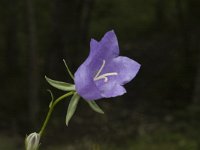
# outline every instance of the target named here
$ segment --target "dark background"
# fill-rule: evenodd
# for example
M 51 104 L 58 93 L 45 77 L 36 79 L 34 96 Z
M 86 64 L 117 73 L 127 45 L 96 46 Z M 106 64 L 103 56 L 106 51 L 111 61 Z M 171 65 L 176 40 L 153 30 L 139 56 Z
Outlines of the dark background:
M 139 62 L 143 66 L 135 79 L 126 85 L 127 93 L 123 96 L 110 99 L 104 99 L 97 102 L 105 112 L 105 115 L 100 115 L 92 111 L 83 100 L 79 104 L 77 110 L 68 127 L 65 126 L 65 117 L 69 99 L 57 106 L 49 123 L 45 134 L 41 141 L 41 149 L 52 150 L 149 150 L 200 150 L 200 121 L 199 117 L 200 111 L 200 15 L 200 1 L 196 0 L 41 0 L 0 0 L 0 79 L 0 149 L 13 150 L 23 149 L 23 144 L 25 135 L 39 130 L 47 112 L 49 103 L 51 99 L 46 89 L 51 89 L 56 97 L 64 93 L 50 87 L 44 79 L 45 75 L 55 79 L 73 83 L 68 74 L 62 60 L 65 58 L 73 73 L 86 58 L 89 52 L 89 44 L 91 37 L 99 40 L 107 31 L 114 29 L 117 35 L 122 55 L 127 56 Z

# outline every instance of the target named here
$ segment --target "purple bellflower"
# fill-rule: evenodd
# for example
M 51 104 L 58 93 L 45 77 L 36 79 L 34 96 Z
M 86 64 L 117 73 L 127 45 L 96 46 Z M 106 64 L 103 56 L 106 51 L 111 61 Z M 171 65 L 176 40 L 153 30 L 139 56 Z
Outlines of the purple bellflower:
M 122 95 L 127 92 L 123 86 L 123 85 L 131 81 L 136 75 L 140 68 L 140 64 L 133 60 L 127 57 L 119 56 L 119 50 L 118 41 L 113 29 L 105 34 L 103 38 L 99 42 L 91 38 L 90 47 L 90 53 L 88 57 L 82 65 L 78 69 L 75 73 L 75 79 L 74 77 L 75 84 L 75 88 L 78 94 L 86 100 L 95 100 L 103 98 L 115 97 Z

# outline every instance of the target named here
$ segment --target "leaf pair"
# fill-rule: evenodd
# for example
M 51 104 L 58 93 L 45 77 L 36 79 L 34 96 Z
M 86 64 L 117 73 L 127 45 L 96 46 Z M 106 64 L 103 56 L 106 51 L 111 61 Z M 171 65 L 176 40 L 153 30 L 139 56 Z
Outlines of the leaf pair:
M 75 92 L 71 99 L 69 104 L 68 107 L 66 118 L 66 124 L 68 127 L 69 122 L 76 110 L 80 97 L 76 92 Z M 94 111 L 99 113 L 104 114 L 104 113 L 101 108 L 97 105 L 95 101 L 85 101 L 88 102 L 89 105 Z

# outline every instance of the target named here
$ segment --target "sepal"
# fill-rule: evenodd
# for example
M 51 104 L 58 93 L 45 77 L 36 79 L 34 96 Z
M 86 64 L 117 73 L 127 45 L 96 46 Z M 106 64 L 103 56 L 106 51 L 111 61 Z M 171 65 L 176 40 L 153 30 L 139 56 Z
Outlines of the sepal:
M 104 114 L 103 110 L 97 105 L 95 101 L 86 101 L 89 105 L 94 111 L 99 113 Z
M 49 107 L 50 109 L 54 101 L 54 97 L 53 94 L 50 89 L 46 90 L 50 93 L 51 97 L 51 102 L 49 103 Z
M 56 88 L 63 91 L 75 91 L 75 85 L 68 83 L 60 81 L 53 80 L 49 78 L 46 76 L 45 77 L 46 81 L 52 86 L 55 88 Z
M 67 64 L 65 60 L 63 59 L 64 64 L 71 78 L 74 80 L 74 77 Z
M 77 107 L 78 101 L 79 103 L 80 96 L 75 92 L 70 101 L 68 107 L 66 117 L 66 124 L 68 127 L 68 124 L 73 115 L 74 114 Z

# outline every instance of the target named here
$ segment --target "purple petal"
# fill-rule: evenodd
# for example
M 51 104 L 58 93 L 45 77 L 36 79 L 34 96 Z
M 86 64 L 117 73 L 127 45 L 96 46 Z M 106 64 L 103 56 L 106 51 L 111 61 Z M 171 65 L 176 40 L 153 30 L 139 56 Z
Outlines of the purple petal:
M 100 42 L 95 41 L 97 40 L 92 39 L 90 43 L 90 53 L 88 59 L 87 57 L 87 62 L 86 62 L 90 68 L 90 70 L 93 70 L 93 75 L 92 75 L 93 77 L 98 70 L 100 65 L 101 67 L 102 63 L 102 60 L 106 60 L 107 61 L 111 60 L 119 55 L 119 48 L 117 38 L 113 30 L 112 30 L 108 32 L 103 36 L 103 37 Z
M 89 67 L 83 63 L 78 69 L 76 72 L 74 78 L 75 76 L 75 88 L 78 94 L 84 98 L 86 100 L 94 100 L 102 98 L 101 93 L 100 95 L 99 91 L 94 83 L 93 78 L 90 74 L 91 71 Z
M 113 97 L 119 96 L 124 94 L 125 92 L 126 94 L 126 91 L 124 87 L 120 85 L 116 82 L 109 82 L 108 80 L 108 83 L 105 83 L 100 86 L 99 87 L 100 92 L 102 97 L 108 98 Z
M 119 54 L 119 50 L 118 41 L 116 36 L 113 30 L 112 30 L 108 32 L 103 36 L 103 37 L 100 42 L 95 41 L 97 40 L 92 39 L 90 43 L 90 54 L 88 58 L 94 61 L 98 60 L 102 60 L 103 59 L 107 60 L 117 57 Z
M 121 85 L 123 85 L 129 82 L 135 77 L 139 70 L 141 65 L 135 61 L 127 57 L 122 56 L 118 56 L 120 57 L 114 58 L 111 62 L 110 60 L 109 64 L 105 66 L 105 70 L 103 71 L 107 72 L 107 71 L 112 72 L 116 72 L 119 74 L 116 76 L 114 76 L 113 80 L 115 80 Z
M 108 31 L 101 40 L 100 42 L 95 41 L 97 40 L 92 39 L 90 43 L 90 53 L 88 57 L 84 63 L 79 67 L 75 74 L 75 81 L 76 89 L 79 95 L 81 95 L 84 99 L 89 100 L 94 100 L 102 98 L 101 94 L 100 94 L 99 90 L 96 86 L 93 80 L 93 79 L 95 75 L 102 63 L 102 60 L 109 60 L 118 56 L 119 54 L 119 50 L 117 38 L 114 32 L 115 31 Z
M 99 76 L 104 75 L 109 73 L 111 75 L 106 76 L 107 80 L 107 81 L 104 80 L 105 78 L 100 79 L 96 81 L 95 82 L 96 85 L 100 92 L 103 97 L 113 97 L 121 95 L 125 93 L 126 92 L 122 85 L 131 81 L 136 75 L 139 70 L 140 66 L 140 64 L 139 64 L 133 60 L 126 57 L 125 57 L 120 56 L 106 63 L 105 61 L 105 66 Z M 115 75 L 112 75 L 113 74 Z

